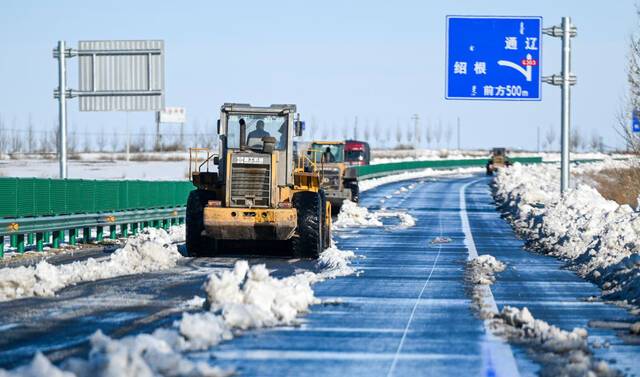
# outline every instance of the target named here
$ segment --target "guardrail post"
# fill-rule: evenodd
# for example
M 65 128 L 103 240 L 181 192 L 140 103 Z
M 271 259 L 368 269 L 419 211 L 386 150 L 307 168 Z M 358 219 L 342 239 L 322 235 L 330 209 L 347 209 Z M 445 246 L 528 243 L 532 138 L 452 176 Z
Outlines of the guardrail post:
M 60 247 L 61 242 L 64 235 L 64 231 L 60 230 L 57 230 L 53 232 L 53 238 L 52 247 L 56 249 Z
M 0 258 L 3 258 L 4 256 L 4 245 L 5 241 L 4 236 L 0 236 Z
M 24 234 L 19 234 L 17 237 L 17 251 L 21 254 L 23 254 L 25 250 L 25 238 Z
M 35 234 L 36 244 L 36 251 L 40 251 L 39 252 L 43 251 L 44 247 L 44 241 L 43 243 L 44 235 L 43 233 L 37 233 Z
M 29 233 L 28 235 L 27 233 L 27 245 L 33 245 L 34 243 L 34 235 L 33 233 Z
M 109 228 L 110 235 L 109 236 L 110 239 L 113 240 L 117 239 L 117 232 L 116 225 L 110 225 Z
M 84 227 L 83 230 L 83 242 L 86 243 L 90 243 L 91 239 L 91 228 L 89 227 Z
M 184 219 L 185 218 L 181 217 L 179 218 L 178 219 L 178 224 L 180 225 L 184 224 Z
M 121 234 L 123 238 L 127 238 L 128 236 L 129 225 L 127 224 L 120 224 Z
M 44 243 L 51 243 L 51 232 L 47 232 L 49 231 L 43 233 L 44 239 Z
M 131 226 L 131 231 L 133 235 L 137 235 L 138 233 L 138 225 L 139 227 L 138 223 L 132 223 Z
M 142 229 L 147 228 L 150 226 L 149 223 L 149 221 L 144 221 L 142 224 Z
M 15 248 L 17 248 L 18 242 L 18 238 L 17 234 L 14 234 L 10 235 L 10 247 Z
M 68 234 L 69 232 L 69 244 L 72 245 L 76 245 L 77 243 L 77 230 L 75 229 L 69 229 Z
M 177 225 L 177 218 L 171 218 L 170 221 L 170 225 L 172 226 Z
M 103 241 L 104 235 L 104 230 L 103 226 L 98 226 L 96 230 L 96 241 L 100 242 Z
M 162 222 L 162 228 L 166 231 L 168 231 L 170 226 L 170 222 L 169 219 L 163 219 Z

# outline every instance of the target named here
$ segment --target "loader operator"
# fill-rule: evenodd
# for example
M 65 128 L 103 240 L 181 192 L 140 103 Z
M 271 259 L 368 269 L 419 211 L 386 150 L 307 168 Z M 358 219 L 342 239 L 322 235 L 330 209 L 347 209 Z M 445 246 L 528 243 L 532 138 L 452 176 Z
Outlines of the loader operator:
M 256 129 L 250 132 L 247 137 L 247 144 L 251 145 L 253 139 L 254 143 L 255 141 L 259 141 L 261 142 L 263 137 L 268 137 L 270 136 L 269 132 L 265 131 L 264 128 L 264 121 L 262 120 L 258 120 L 256 124 Z
M 330 147 L 327 147 L 323 153 L 322 156 L 322 161 L 328 163 L 336 162 L 335 161 L 335 157 L 332 153 Z
M 283 122 L 279 128 L 278 131 L 280 133 L 280 137 L 276 148 L 279 149 L 285 149 L 286 145 L 287 137 L 286 138 L 287 128 L 287 123 Z

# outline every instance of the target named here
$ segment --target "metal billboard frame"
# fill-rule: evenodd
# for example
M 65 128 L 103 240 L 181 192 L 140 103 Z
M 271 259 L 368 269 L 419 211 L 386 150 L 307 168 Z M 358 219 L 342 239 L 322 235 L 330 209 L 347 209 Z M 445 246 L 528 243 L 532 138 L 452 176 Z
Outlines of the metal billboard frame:
M 80 41 L 79 45 L 92 44 L 92 48 L 67 49 L 65 41 L 61 40 L 53 51 L 53 58 L 58 60 L 58 72 L 59 86 L 54 91 L 54 98 L 59 100 L 59 178 L 67 178 L 67 150 L 66 146 L 67 118 L 66 99 L 76 97 L 80 98 L 80 111 L 157 111 L 164 108 L 164 40 L 130 40 Z M 87 63 L 83 59 L 79 64 L 79 83 L 84 90 L 75 90 L 67 88 L 67 58 L 77 57 L 81 58 L 91 56 L 90 80 L 86 81 L 82 73 L 87 73 Z M 146 70 L 139 68 L 145 65 L 131 59 L 120 64 L 107 64 L 102 68 L 95 64 L 102 58 L 113 58 L 114 62 L 119 57 L 132 57 L 141 56 L 146 58 Z M 146 83 L 146 87 L 136 87 L 135 83 Z M 113 44 L 115 48 L 104 48 Z M 98 78 L 104 79 L 98 84 Z

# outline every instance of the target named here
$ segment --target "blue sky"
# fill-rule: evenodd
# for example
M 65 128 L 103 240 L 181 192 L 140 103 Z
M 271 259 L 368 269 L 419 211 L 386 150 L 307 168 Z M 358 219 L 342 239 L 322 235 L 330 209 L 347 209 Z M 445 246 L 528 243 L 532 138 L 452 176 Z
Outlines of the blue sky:
M 440 122 L 446 127 L 460 117 L 462 122 L 462 146 L 467 148 L 500 145 L 518 148 L 536 148 L 536 127 L 559 129 L 559 88 L 543 85 L 541 102 L 485 102 L 449 101 L 444 99 L 445 16 L 449 14 L 543 16 L 544 27 L 559 23 L 562 16 L 571 16 L 578 29 L 578 37 L 574 41 L 573 71 L 578 77 L 578 85 L 574 87 L 573 105 L 574 123 L 587 137 L 596 132 L 604 136 L 606 145 L 622 145 L 615 132 L 615 117 L 626 89 L 625 60 L 629 36 L 637 27 L 633 1 L 486 1 L 468 0 L 446 1 L 330 1 L 316 2 L 272 1 L 191 1 L 171 2 L 149 1 L 3 1 L 0 6 L 0 35 L 3 41 L 3 51 L 0 55 L 0 114 L 7 124 L 23 128 L 30 113 L 37 128 L 48 129 L 54 126 L 57 110 L 51 91 L 57 84 L 56 63 L 51 56 L 51 50 L 60 38 L 75 47 L 80 39 L 164 39 L 166 52 L 166 106 L 186 106 L 190 122 L 188 131 L 214 124 L 220 105 L 225 102 L 242 102 L 255 104 L 296 103 L 304 118 L 317 128 L 330 128 L 335 136 L 358 115 L 360 124 L 379 124 L 381 128 L 406 127 L 412 114 L 419 113 L 422 127 Z M 79 131 L 94 132 L 100 128 L 125 133 L 127 125 L 135 132 L 153 129 L 153 113 L 79 113 L 77 99 L 69 101 L 71 126 Z M 545 36 L 542 73 L 548 75 L 560 71 L 560 40 Z M 77 88 L 76 59 L 70 61 L 69 86 Z M 167 125 L 167 132 L 176 131 Z

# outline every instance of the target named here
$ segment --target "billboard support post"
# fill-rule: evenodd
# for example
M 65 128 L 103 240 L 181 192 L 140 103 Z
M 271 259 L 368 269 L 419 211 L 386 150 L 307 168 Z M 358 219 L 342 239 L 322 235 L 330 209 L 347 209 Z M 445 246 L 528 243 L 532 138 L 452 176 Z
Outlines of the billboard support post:
M 66 96 L 67 92 L 66 85 L 66 54 L 65 41 L 60 40 L 58 43 L 57 49 L 54 50 L 54 58 L 58 58 L 58 68 L 59 84 L 57 94 L 59 102 L 59 128 L 58 147 L 59 169 L 59 177 L 63 179 L 67 178 L 67 148 L 66 144 L 67 128 Z

